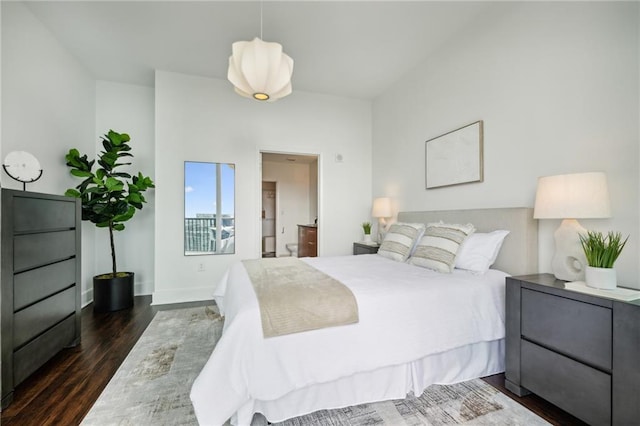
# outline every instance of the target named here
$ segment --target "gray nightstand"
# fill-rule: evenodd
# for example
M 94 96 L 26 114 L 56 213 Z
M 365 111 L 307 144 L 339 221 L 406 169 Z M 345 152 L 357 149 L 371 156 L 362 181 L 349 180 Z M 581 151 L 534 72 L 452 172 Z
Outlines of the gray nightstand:
M 640 349 L 640 300 L 622 301 L 603 296 L 587 294 L 566 288 L 566 283 L 549 274 L 534 274 L 523 276 L 507 277 L 506 282 L 506 388 L 520 396 L 534 393 L 588 423 L 596 425 L 618 425 L 637 424 L 640 414 L 638 399 L 640 392 L 640 367 L 637 360 Z
M 377 253 L 380 246 L 381 245 L 376 243 L 370 244 L 368 244 L 360 242 L 354 242 L 353 245 L 353 254 L 355 255 L 368 254 L 375 254 Z

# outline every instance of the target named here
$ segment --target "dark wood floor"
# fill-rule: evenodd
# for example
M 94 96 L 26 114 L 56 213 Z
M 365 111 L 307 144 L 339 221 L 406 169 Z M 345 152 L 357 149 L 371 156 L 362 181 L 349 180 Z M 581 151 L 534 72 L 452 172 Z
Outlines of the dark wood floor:
M 198 305 L 203 303 L 156 306 L 150 306 L 151 296 L 140 296 L 135 298 L 134 309 L 111 313 L 94 314 L 91 304 L 82 310 L 82 340 L 80 345 L 74 348 L 65 349 L 16 388 L 13 401 L 1 414 L 0 422 L 3 426 L 52 425 L 78 425 L 84 417 L 152 319 L 158 310 L 181 308 Z M 583 423 L 554 406 L 535 396 L 519 398 L 504 389 L 504 374 L 484 378 L 490 384 L 555 425 L 582 425 Z

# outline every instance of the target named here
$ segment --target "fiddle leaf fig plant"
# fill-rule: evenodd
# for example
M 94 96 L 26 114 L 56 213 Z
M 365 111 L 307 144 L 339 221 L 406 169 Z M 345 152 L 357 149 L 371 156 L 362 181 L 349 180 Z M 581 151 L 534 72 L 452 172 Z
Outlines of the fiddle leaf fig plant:
M 65 157 L 67 166 L 71 169 L 70 174 L 84 180 L 79 185 L 66 191 L 65 195 L 81 199 L 82 220 L 88 220 L 100 228 L 109 228 L 112 263 L 112 272 L 109 277 L 114 279 L 117 275 L 116 258 L 113 231 L 121 231 L 125 229 L 124 223 L 132 218 L 137 210 L 141 210 L 146 202 L 143 193 L 150 188 L 155 188 L 154 182 L 148 177 L 139 172 L 133 175 L 122 170 L 121 167 L 130 165 L 130 162 L 122 162 L 127 158 L 132 158 L 129 134 L 109 130 L 107 134 L 101 137 L 104 150 L 100 152 L 97 159 L 98 167 L 92 170 L 96 160 L 89 160 L 86 154 L 82 156 L 77 149 L 72 148 Z

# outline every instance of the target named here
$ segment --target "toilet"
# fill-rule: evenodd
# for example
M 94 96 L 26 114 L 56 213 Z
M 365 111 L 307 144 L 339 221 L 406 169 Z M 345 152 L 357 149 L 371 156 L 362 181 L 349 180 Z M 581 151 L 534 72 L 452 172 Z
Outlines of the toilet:
M 290 243 L 285 245 L 286 248 L 289 252 L 291 257 L 297 257 L 298 251 L 298 244 L 296 243 Z

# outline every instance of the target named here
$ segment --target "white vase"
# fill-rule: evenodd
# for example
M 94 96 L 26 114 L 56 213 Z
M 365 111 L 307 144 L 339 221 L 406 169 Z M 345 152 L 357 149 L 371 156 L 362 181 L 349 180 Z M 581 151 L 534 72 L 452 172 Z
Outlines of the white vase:
M 366 243 L 371 243 L 372 239 L 371 240 L 371 235 L 369 234 L 364 234 L 364 240 L 362 240 Z
M 617 288 L 617 283 L 616 270 L 612 268 L 602 268 L 596 267 L 586 266 L 585 275 L 585 280 L 586 284 L 590 287 L 600 289 L 613 290 Z

